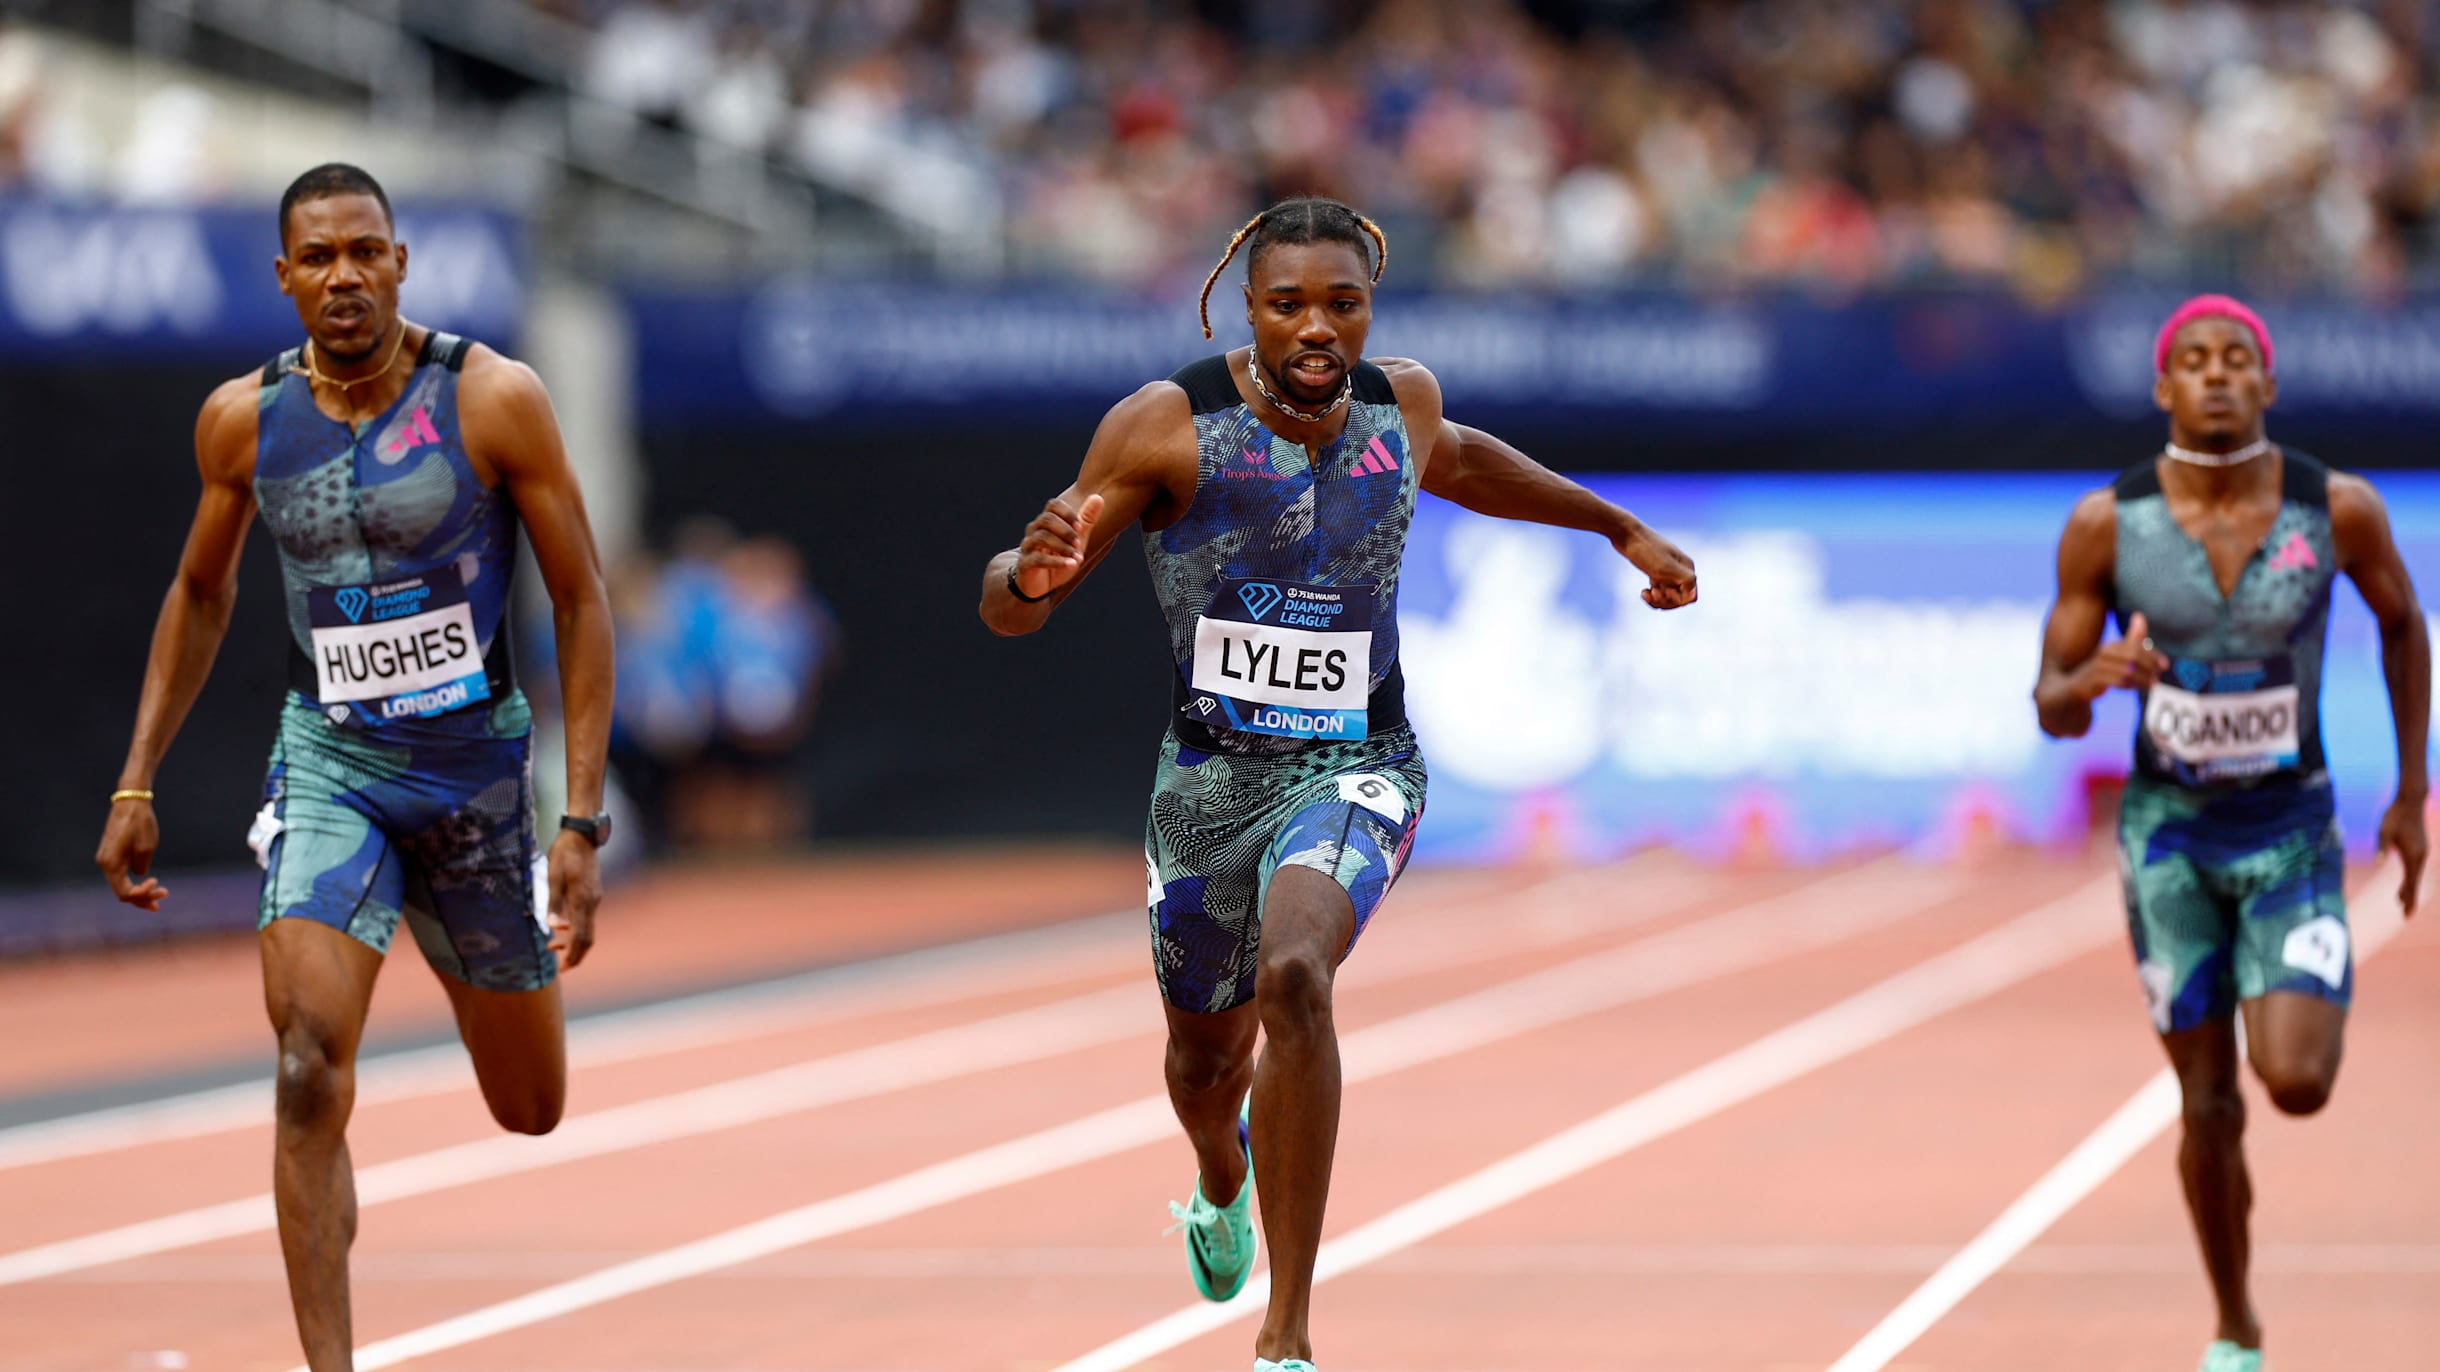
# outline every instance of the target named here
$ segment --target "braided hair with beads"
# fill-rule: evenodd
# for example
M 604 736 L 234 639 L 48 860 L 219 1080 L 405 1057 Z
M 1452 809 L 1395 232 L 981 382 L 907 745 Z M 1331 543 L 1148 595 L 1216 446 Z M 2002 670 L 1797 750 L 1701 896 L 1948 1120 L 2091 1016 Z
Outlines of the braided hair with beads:
M 1273 245 L 1336 242 L 1352 245 L 1370 266 L 1370 280 L 1377 285 L 1387 261 L 1386 239 L 1378 225 L 1342 202 L 1325 197 L 1307 196 L 1281 201 L 1252 218 L 1232 237 L 1222 258 L 1209 274 L 1199 297 L 1199 318 L 1205 339 L 1214 337 L 1208 314 L 1209 296 L 1221 275 L 1243 246 L 1251 270 L 1256 257 Z

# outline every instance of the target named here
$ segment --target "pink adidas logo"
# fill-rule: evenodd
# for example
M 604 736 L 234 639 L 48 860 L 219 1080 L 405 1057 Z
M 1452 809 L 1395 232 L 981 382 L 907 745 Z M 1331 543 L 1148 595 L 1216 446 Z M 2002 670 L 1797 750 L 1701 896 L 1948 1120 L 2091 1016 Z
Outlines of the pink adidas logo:
M 384 450 L 393 457 L 402 456 L 420 444 L 437 444 L 441 441 L 426 407 L 418 406 L 384 445 Z
M 1364 451 L 1350 467 L 1351 474 L 1381 474 L 1399 470 L 1399 462 L 1377 434 L 1370 441 Z
M 2318 568 L 2318 560 L 2311 546 L 2301 532 L 2292 532 L 2289 538 L 2269 560 L 2268 564 L 2273 570 L 2291 571 Z

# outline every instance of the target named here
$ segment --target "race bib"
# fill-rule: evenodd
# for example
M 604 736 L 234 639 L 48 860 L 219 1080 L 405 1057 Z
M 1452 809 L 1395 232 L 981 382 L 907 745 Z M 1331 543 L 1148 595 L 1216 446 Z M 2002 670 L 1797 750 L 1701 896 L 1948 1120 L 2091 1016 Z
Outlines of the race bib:
M 1271 580 L 1225 580 L 1198 621 L 1185 715 L 1210 727 L 1296 738 L 1350 740 L 1366 738 L 1373 600 L 1371 586 L 1326 586 Z
M 312 652 L 321 704 L 359 703 L 358 712 L 375 720 L 428 717 L 489 698 L 489 684 L 462 579 L 451 565 L 384 583 L 310 589 L 307 595 Z
M 2259 776 L 2296 766 L 2300 759 L 2300 693 L 2295 683 L 2292 660 L 2282 657 L 2218 662 L 2176 659 L 2151 688 L 2144 703 L 2143 732 L 2158 755 L 2182 781 L 2209 782 Z

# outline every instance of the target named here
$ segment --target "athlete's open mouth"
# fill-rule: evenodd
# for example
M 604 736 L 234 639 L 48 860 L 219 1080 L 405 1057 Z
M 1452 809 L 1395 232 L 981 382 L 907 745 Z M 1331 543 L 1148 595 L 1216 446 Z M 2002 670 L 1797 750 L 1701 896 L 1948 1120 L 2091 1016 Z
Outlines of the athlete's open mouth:
M 337 324 L 351 324 L 361 322 L 371 314 L 370 304 L 360 300 L 348 299 L 334 302 L 325 309 L 324 316 L 329 322 Z
M 1312 354 L 1297 359 L 1288 370 L 1289 375 L 1302 382 L 1312 385 L 1326 385 L 1336 380 L 1342 370 L 1336 359 L 1324 355 Z

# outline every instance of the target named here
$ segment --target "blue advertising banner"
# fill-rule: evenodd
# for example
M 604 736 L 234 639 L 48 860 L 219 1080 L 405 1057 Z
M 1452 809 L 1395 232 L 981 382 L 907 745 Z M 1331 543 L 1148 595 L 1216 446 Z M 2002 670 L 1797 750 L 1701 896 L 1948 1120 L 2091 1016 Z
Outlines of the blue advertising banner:
M 1406 557 L 1399 612 L 1410 712 L 1425 747 L 1433 784 L 1422 850 L 1437 860 L 1493 860 L 1536 849 L 1597 861 L 1644 842 L 1671 841 L 1715 851 L 1757 839 L 1800 857 L 1871 845 L 1947 846 L 1975 833 L 2047 841 L 2083 831 L 2088 783 L 2125 774 L 2131 757 L 2135 697 L 2113 692 L 2083 740 L 2051 741 L 2038 731 L 2030 698 L 2060 529 L 2074 500 L 2100 476 L 1951 474 L 1588 479 L 1678 540 L 1699 563 L 1701 602 L 1685 611 L 1654 613 L 1636 597 L 1644 581 L 1599 538 L 1478 517 L 1435 499 L 1420 504 Z M 2335 590 L 2321 719 L 2350 843 L 2367 847 L 2395 779 L 2395 749 L 2374 627 L 2349 583 Z M 2440 584 L 2440 475 L 2398 473 L 2378 480 L 2410 569 L 2425 592 Z
M 167 352 L 205 348 L 272 353 L 300 336 L 294 308 L 278 289 L 272 263 L 280 251 L 274 206 L 144 207 L 0 197 L 0 357 L 72 357 L 86 353 Z M 514 338 L 524 307 L 522 246 L 517 221 L 497 210 L 465 205 L 402 204 L 397 207 L 398 233 L 411 253 L 401 308 L 419 322 L 504 345 Z
M 1453 414 L 1634 422 L 1642 434 L 1673 427 L 1722 436 L 1781 432 L 1866 420 L 1922 426 L 2075 416 L 2117 421 L 2150 414 L 2153 332 L 2178 298 L 2141 294 L 2102 297 L 2059 313 L 2040 313 L 2002 295 L 1906 295 L 1832 305 L 1801 298 L 1700 299 L 1676 293 L 1578 297 L 1419 295 L 1389 291 L 1380 299 L 1368 352 L 1421 358 L 1440 376 Z M 1247 336 L 1233 297 L 1218 307 L 1220 340 L 1201 340 L 1192 301 L 1065 290 L 896 286 L 790 279 L 747 290 L 631 290 L 645 423 L 682 424 L 708 419 L 772 423 L 844 417 L 871 423 L 978 422 L 1097 413 L 1144 383 Z M 2295 417 L 2418 425 L 2440 415 L 2440 297 L 2379 309 L 2333 302 L 2263 302 L 2282 364 L 2281 413 Z

